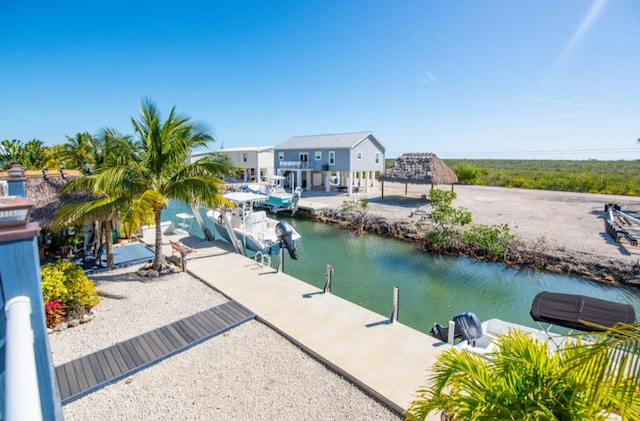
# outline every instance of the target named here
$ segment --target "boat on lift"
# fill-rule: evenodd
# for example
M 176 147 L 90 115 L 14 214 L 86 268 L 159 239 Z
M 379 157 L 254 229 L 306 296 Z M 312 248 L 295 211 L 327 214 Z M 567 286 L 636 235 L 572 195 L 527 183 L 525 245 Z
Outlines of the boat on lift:
M 452 344 L 456 343 L 457 348 L 481 354 L 487 354 L 496 350 L 495 342 L 498 337 L 504 335 L 510 330 L 517 329 L 543 342 L 547 342 L 552 351 L 560 349 L 573 338 L 549 330 L 554 326 L 559 326 L 573 331 L 590 332 L 600 331 L 618 324 L 631 324 L 636 322 L 636 316 L 634 308 L 629 304 L 619 303 L 581 295 L 557 293 L 544 291 L 537 294 L 532 303 L 530 313 L 533 320 L 539 325 L 540 329 L 536 329 L 497 319 L 487 320 L 481 323 L 475 314 L 467 312 L 454 316 L 448 327 L 435 323 L 430 333 L 438 339 Z
M 278 254 L 283 244 L 287 248 L 292 258 L 297 258 L 297 244 L 301 237 L 286 221 L 280 221 L 267 217 L 266 211 L 254 209 L 257 205 L 268 201 L 267 195 L 248 192 L 232 192 L 222 196 L 235 205 L 231 208 L 225 207 L 208 210 L 206 215 L 213 225 L 219 236 L 231 243 L 240 251 L 246 254 L 247 250 L 264 254 Z
M 295 214 L 302 191 L 301 187 L 297 187 L 291 192 L 287 192 L 282 184 L 286 177 L 282 176 L 264 176 L 265 184 L 248 184 L 243 186 L 243 191 L 256 193 L 268 196 L 267 200 L 261 203 L 256 203 L 256 207 L 264 207 L 269 209 L 272 213 L 276 213 L 284 211 L 290 211 Z

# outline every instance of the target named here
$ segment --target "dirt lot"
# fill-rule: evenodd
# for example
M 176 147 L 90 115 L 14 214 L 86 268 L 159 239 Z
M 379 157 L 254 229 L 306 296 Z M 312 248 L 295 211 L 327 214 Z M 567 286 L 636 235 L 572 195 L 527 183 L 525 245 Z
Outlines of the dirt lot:
M 472 214 L 474 223 L 487 224 L 508 224 L 512 233 L 520 240 L 533 243 L 543 240 L 548 254 L 563 258 L 570 258 L 587 262 L 631 266 L 640 259 L 640 246 L 632 246 L 626 241 L 616 244 L 604 230 L 604 207 L 606 203 L 618 203 L 624 211 L 640 211 L 640 197 L 588 194 L 478 186 L 468 186 L 456 185 L 454 191 L 458 194 L 453 206 L 467 208 Z M 429 212 L 428 193 L 430 186 L 409 185 L 405 195 L 405 185 L 385 183 L 383 199 L 380 185 L 365 192 L 354 193 L 353 198 L 368 198 L 370 213 L 387 217 L 415 219 L 421 216 L 410 216 L 417 208 Z M 345 194 L 311 191 L 303 193 L 302 200 L 322 203 L 337 207 L 350 198 Z M 439 186 L 449 190 L 451 186 Z

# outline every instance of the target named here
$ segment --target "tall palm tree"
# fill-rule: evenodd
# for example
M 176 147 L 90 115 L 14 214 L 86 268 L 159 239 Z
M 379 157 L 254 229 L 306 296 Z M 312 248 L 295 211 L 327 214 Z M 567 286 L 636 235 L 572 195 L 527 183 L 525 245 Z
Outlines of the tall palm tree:
M 141 104 L 139 117 L 131 120 L 139 140 L 141 148 L 138 161 L 121 162 L 103 173 L 105 185 L 119 186 L 121 194 L 130 194 L 133 201 L 130 211 L 130 222 L 134 227 L 152 215 L 155 223 L 155 256 L 152 268 L 159 270 L 162 265 L 162 237 L 161 226 L 162 212 L 167 206 L 170 199 L 182 200 L 190 204 L 214 207 L 223 203 L 222 194 L 223 181 L 218 177 L 231 174 L 232 167 L 227 158 L 218 154 L 211 154 L 192 163 L 188 163 L 193 149 L 204 147 L 213 139 L 208 133 L 207 127 L 203 123 L 193 122 L 185 115 L 176 113 L 174 106 L 164 122 L 154 103 L 146 98 Z
M 206 146 L 212 139 L 203 123 L 193 122 L 185 115 L 176 113 L 174 106 L 164 122 L 154 103 L 145 98 L 140 104 L 140 116 L 131 119 L 137 139 L 123 138 L 113 130 L 102 131 L 102 137 L 109 140 L 105 145 L 107 157 L 103 166 L 96 174 L 74 180 L 64 188 L 89 191 L 100 198 L 83 206 L 77 205 L 59 213 L 59 219 L 67 222 L 99 216 L 104 217 L 122 216 L 130 228 L 135 230 L 143 223 L 154 222 L 156 232 L 153 268 L 159 270 L 163 264 L 161 223 L 162 213 L 171 199 L 181 200 L 190 204 L 216 207 L 225 201 L 221 197 L 223 181 L 218 177 L 231 174 L 232 165 L 225 156 L 218 154 L 209 154 L 193 163 L 188 163 L 192 149 Z

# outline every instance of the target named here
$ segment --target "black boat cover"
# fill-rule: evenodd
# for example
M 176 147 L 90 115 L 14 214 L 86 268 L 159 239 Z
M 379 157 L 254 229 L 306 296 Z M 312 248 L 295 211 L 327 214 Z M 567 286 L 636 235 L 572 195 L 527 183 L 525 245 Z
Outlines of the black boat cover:
M 618 323 L 629 324 L 635 322 L 635 310 L 630 304 L 622 304 L 586 296 L 569 294 L 555 293 L 545 291 L 536 295 L 532 303 L 530 314 L 533 320 L 548 323 L 582 331 L 597 331 L 601 329 L 586 325 L 581 321 L 587 321 L 605 327 L 611 327 Z

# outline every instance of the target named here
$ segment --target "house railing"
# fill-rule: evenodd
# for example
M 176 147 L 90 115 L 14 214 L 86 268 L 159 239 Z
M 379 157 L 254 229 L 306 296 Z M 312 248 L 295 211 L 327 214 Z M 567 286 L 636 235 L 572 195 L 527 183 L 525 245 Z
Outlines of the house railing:
M 318 171 L 329 171 L 329 166 L 326 162 L 316 161 L 278 161 L 278 169 L 302 169 Z
M 6 327 L 5 358 L 5 411 L 4 415 L 8 421 L 21 420 L 43 420 L 42 416 L 34 348 L 34 334 L 31 323 L 31 302 L 28 296 L 17 296 L 7 301 L 5 308 Z

